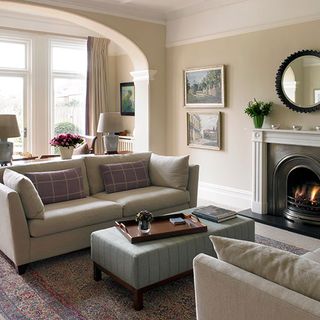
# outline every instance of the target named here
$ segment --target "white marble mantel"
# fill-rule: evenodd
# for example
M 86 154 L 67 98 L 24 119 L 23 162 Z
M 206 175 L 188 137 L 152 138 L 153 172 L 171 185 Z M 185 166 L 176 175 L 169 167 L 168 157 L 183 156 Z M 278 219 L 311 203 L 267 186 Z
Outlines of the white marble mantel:
M 252 163 L 253 163 L 252 184 L 253 195 L 251 208 L 253 212 L 263 214 L 267 213 L 267 143 L 292 145 L 320 147 L 320 131 L 307 131 L 285 130 L 261 129 L 254 129 L 252 133 L 252 147 L 253 151 L 252 154 L 253 158 Z

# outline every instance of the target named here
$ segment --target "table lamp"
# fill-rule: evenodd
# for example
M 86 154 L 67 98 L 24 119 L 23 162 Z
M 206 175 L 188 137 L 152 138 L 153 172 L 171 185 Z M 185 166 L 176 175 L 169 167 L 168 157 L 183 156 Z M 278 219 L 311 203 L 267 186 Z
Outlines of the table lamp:
M 114 134 L 122 130 L 122 129 L 120 113 L 118 112 L 106 112 L 104 113 L 100 113 L 99 121 L 98 123 L 97 132 L 103 134 L 104 143 L 104 147 L 105 153 L 110 154 L 117 154 L 119 136 Z
M 1 166 L 6 165 L 6 164 L 11 162 L 12 158 L 13 150 L 13 143 L 7 141 L 8 138 L 19 137 L 20 133 L 17 121 L 16 115 L 10 114 L 0 114 L 0 164 Z

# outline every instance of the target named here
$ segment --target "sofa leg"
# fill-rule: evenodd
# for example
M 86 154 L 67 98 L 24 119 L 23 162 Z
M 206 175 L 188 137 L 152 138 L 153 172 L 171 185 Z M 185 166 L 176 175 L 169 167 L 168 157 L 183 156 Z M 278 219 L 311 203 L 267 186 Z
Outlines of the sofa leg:
M 93 269 L 94 273 L 93 271 L 94 275 L 93 273 L 94 279 L 96 281 L 100 281 L 102 278 L 102 273 L 100 269 L 96 264 L 97 263 L 93 263 L 93 267 L 94 271 Z
M 23 264 L 25 265 L 15 266 L 16 271 L 19 275 L 23 275 L 25 273 L 28 266 L 28 264 Z

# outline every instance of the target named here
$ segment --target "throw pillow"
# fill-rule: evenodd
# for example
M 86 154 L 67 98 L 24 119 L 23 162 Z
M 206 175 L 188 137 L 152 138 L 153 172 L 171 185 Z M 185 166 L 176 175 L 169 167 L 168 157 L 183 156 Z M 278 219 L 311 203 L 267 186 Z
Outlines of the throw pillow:
M 21 201 L 23 207 L 27 218 L 30 219 L 44 219 L 44 206 L 38 193 L 36 189 L 30 179 L 23 175 L 14 171 L 9 169 L 5 169 L 3 176 L 3 181 L 5 185 L 14 190 L 19 194 Z
M 73 168 L 69 169 L 57 171 L 39 172 L 26 173 L 26 176 L 29 177 L 32 182 L 35 186 L 44 204 L 54 203 L 76 199 L 84 198 L 85 194 L 83 186 L 83 178 L 81 168 Z
M 101 165 L 100 168 L 106 192 L 111 193 L 133 189 L 139 188 L 146 187 L 150 185 L 150 181 L 148 171 L 148 161 L 143 161 L 130 162 L 114 164 Z
M 177 189 L 186 190 L 188 182 L 189 170 L 189 156 L 163 156 L 155 154 L 152 154 L 150 159 L 149 170 L 150 178 L 152 185 L 160 186 L 169 187 Z
M 219 259 L 262 277 L 294 291 L 309 297 L 320 302 L 320 264 L 311 260 L 299 256 L 292 253 L 283 251 L 278 249 L 250 242 L 214 236 L 209 236 Z

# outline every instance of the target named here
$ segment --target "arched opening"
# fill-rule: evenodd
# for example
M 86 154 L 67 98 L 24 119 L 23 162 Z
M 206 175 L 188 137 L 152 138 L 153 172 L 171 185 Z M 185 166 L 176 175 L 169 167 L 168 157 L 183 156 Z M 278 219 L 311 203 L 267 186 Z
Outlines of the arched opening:
M 63 11 L 64 10 L 43 7 L 32 4 L 15 3 L 7 1 L 2 1 L 0 11 L 5 12 L 23 14 L 27 14 L 44 18 L 60 19 L 86 28 L 86 29 L 91 30 L 103 37 L 107 38 L 114 42 L 126 51 L 132 62 L 134 71 L 131 73 L 135 86 L 135 103 L 137 107 L 135 111 L 135 134 L 134 151 L 144 151 L 149 150 L 149 83 L 150 77 L 148 61 L 146 57 L 139 47 L 132 41 L 120 33 L 107 26 L 79 15 Z

